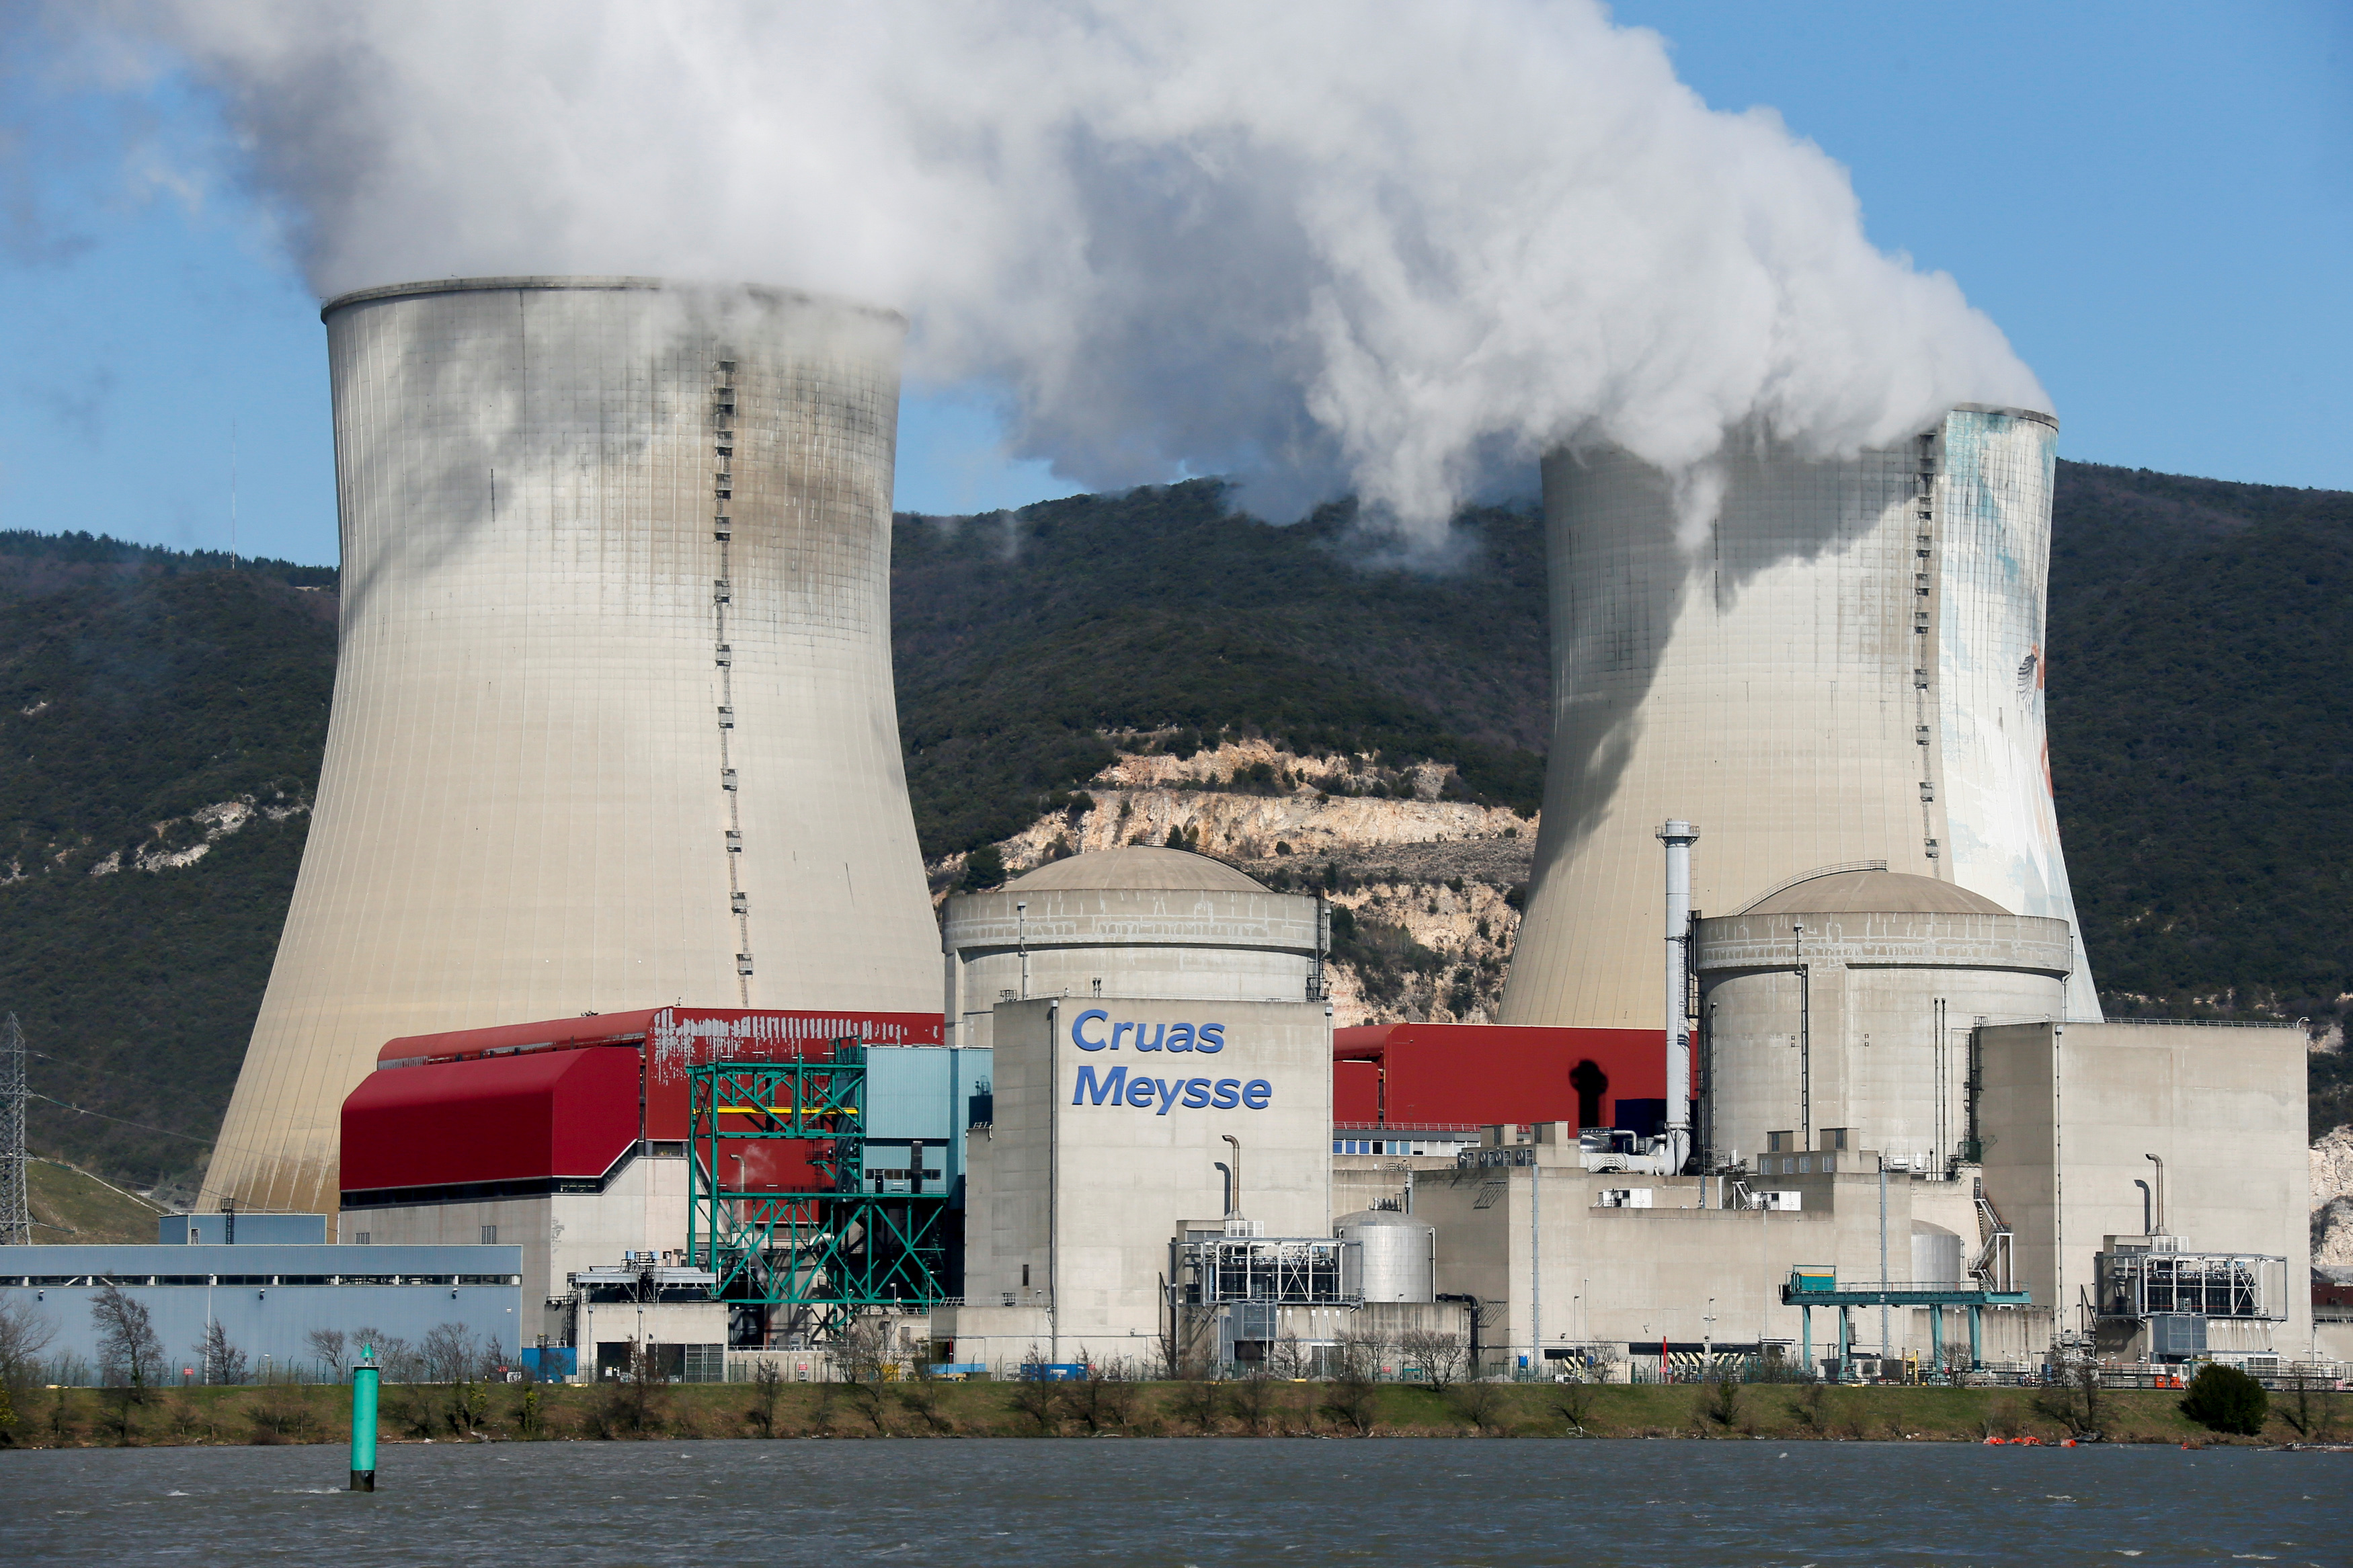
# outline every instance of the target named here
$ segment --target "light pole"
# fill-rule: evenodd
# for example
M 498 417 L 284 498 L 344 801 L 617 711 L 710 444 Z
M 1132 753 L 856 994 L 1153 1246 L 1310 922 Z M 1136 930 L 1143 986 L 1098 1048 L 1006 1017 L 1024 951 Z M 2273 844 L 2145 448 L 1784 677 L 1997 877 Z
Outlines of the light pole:
M 1029 994 L 1029 961 L 1026 944 L 1026 900 L 1018 900 L 1017 905 L 1017 946 L 1019 962 L 1021 999 L 1028 1000 Z
M 1704 1367 L 1707 1373 L 1713 1373 L 1713 1324 L 1716 1320 L 1713 1310 L 1715 1299 L 1709 1298 L 1707 1304 L 1707 1310 L 1704 1316 Z

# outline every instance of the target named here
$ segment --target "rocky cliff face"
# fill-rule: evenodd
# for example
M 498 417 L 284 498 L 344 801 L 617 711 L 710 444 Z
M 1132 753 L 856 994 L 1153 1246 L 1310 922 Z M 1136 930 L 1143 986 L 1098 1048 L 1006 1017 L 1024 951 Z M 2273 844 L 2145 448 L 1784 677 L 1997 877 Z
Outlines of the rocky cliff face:
M 2339 1126 L 2312 1146 L 2311 1179 L 2313 1267 L 2340 1282 L 2353 1283 L 2353 1126 Z
M 1300 756 L 1257 740 L 1204 749 L 1188 757 L 1126 748 L 1080 793 L 998 846 L 1008 877 L 1065 856 L 1133 844 L 1176 845 L 1226 861 L 1279 890 L 1324 893 L 1335 905 L 1331 992 L 1339 1026 L 1398 1020 L 1485 1021 L 1493 1018 L 1519 921 L 1520 892 L 1528 877 L 1537 823 L 1507 810 L 1449 799 L 1453 770 L 1439 763 L 1389 770 L 1366 758 Z M 965 875 L 965 857 L 952 855 L 930 866 L 936 898 L 945 898 Z

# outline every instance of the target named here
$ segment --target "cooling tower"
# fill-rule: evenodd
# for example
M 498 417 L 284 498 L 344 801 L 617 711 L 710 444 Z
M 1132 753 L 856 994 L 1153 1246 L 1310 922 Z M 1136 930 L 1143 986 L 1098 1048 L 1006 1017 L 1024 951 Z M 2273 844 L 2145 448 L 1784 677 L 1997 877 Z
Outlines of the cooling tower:
M 1555 727 L 1534 885 L 1501 1012 L 1504 1023 L 1660 1026 L 1663 901 L 1659 823 L 1674 816 L 1696 823 L 1692 901 L 1701 914 L 1729 917 L 1810 871 L 1870 864 L 1958 884 L 2018 916 L 2063 919 L 2071 937 L 2069 1016 L 2100 1016 L 2061 853 L 2045 747 L 2042 647 L 2056 423 L 2047 415 L 1964 405 L 1911 443 L 1841 460 L 1803 459 L 1754 443 L 1721 464 L 1721 504 L 1703 530 L 1704 484 L 1684 487 L 1621 451 L 1553 455 L 1544 467 L 1555 668 Z
M 336 1205 L 338 1107 L 389 1037 L 526 1019 L 668 1005 L 928 1012 L 938 1007 L 937 944 L 899 752 L 888 629 L 890 526 L 901 319 L 881 311 L 774 290 L 688 289 L 644 279 L 531 277 L 369 289 L 326 304 L 343 563 L 340 658 L 314 820 L 271 976 L 205 1192 L 273 1209 Z

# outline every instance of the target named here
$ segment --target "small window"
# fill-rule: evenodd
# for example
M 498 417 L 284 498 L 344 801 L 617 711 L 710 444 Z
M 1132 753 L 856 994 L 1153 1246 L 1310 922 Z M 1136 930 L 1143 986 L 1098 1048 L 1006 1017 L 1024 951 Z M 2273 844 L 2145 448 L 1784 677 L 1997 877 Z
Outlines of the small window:
M 1767 1132 L 1768 1152 L 1783 1152 L 1792 1148 L 1794 1140 L 1792 1131 L 1778 1131 Z
M 1025 1262 L 1021 1267 L 1021 1284 L 1024 1289 L 1029 1288 L 1030 1282 L 1030 1266 Z
M 1798 1167 L 1799 1173 L 1810 1173 L 1811 1168 L 1811 1161 L 1810 1156 L 1800 1155 L 1798 1160 Z
M 372 1233 L 367 1231 L 360 1231 L 354 1234 L 354 1245 L 363 1246 L 372 1245 Z
M 1826 1128 L 1820 1130 L 1819 1147 L 1824 1151 L 1842 1151 L 1849 1148 L 1849 1128 Z
M 498 1227 L 494 1225 L 484 1225 L 480 1227 L 480 1244 L 486 1246 L 496 1245 L 498 1240 Z

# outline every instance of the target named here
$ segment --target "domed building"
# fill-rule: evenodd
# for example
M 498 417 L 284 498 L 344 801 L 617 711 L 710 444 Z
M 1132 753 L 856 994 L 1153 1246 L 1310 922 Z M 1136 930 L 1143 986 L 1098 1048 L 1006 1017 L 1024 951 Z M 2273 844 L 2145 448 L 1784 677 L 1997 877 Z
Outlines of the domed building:
M 1869 866 L 1826 868 L 1778 887 L 1736 914 L 1695 922 L 1691 958 L 1700 988 L 1699 1024 L 1706 1110 L 1703 1138 L 1717 1156 L 1797 1154 L 1811 1168 L 1824 1152 L 1874 1149 L 1920 1170 L 1944 1172 L 1955 1159 L 1968 1156 L 1966 1088 L 1973 1026 L 2063 1019 L 2073 944 L 2065 920 L 2013 915 L 1984 895 L 1936 879 Z M 1779 1174 L 1778 1161 L 1759 1167 Z
M 1130 846 L 1054 860 L 989 891 L 955 895 L 947 900 L 941 925 L 946 968 L 945 1011 L 957 1045 L 988 1046 L 989 1013 L 1001 1001 L 1061 996 L 1296 1002 L 1320 999 L 1328 926 L 1319 898 L 1277 892 L 1218 860 L 1182 850 Z

